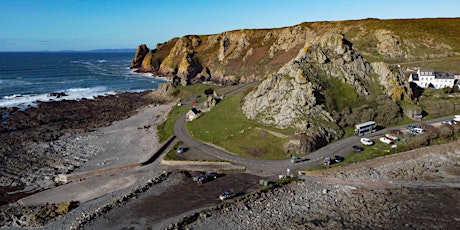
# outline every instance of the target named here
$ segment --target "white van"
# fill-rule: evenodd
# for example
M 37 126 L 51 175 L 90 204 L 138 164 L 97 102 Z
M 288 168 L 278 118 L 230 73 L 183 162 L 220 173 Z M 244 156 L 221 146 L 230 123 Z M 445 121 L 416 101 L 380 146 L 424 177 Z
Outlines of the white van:
M 455 115 L 453 119 L 454 121 L 459 122 L 460 122 L 460 115 Z

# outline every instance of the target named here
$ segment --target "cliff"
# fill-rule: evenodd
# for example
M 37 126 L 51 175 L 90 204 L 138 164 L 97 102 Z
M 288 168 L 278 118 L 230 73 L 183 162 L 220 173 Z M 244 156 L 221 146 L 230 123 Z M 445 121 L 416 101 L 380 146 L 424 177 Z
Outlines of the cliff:
M 306 42 L 314 40 L 326 34 L 335 33 L 344 35 L 364 58 L 372 62 L 382 61 L 388 64 L 424 61 L 442 58 L 460 57 L 460 28 L 456 25 L 460 24 L 460 18 L 436 19 L 403 19 L 385 20 L 371 19 L 347 21 L 313 22 L 308 22 L 289 27 L 270 29 L 250 29 L 230 31 L 218 34 L 208 35 L 189 35 L 178 38 L 157 45 L 155 49 L 150 50 L 144 45 L 139 46 L 130 67 L 142 72 L 151 72 L 157 75 L 172 78 L 177 78 L 177 82 L 187 83 L 206 81 L 228 84 L 261 80 L 294 58 Z M 460 71 L 459 66 L 444 63 L 443 67 L 447 70 Z
M 296 135 L 285 146 L 286 152 L 306 153 L 344 136 L 345 127 L 366 121 L 373 120 L 383 126 L 396 123 L 402 120 L 403 114 L 398 102 L 412 99 L 412 90 L 404 74 L 397 65 L 406 63 L 428 67 L 432 64 L 439 65 L 439 58 L 443 58 L 443 70 L 455 70 L 460 67 L 454 63 L 460 59 L 460 27 L 460 17 L 451 19 L 420 19 L 386 20 L 370 19 L 350 21 L 324 22 L 311 22 L 283 28 L 235 30 L 213 35 L 189 35 L 160 44 L 152 51 L 144 45 L 139 46 L 131 66 L 142 72 L 149 72 L 172 79 L 174 83 L 183 85 L 207 81 L 223 84 L 234 84 L 260 81 L 259 86 L 245 97 L 242 103 L 242 109 L 247 118 L 283 129 L 290 128 Z
M 263 123 L 281 128 L 294 128 L 296 132 L 301 133 L 313 139 L 314 143 L 326 143 L 343 136 L 343 131 L 338 125 L 339 119 L 345 116 L 336 114 L 335 118 L 331 113 L 357 107 L 364 104 L 371 104 L 371 100 L 376 100 L 378 95 L 394 99 L 385 102 L 397 107 L 395 102 L 405 98 L 410 98 L 411 92 L 409 85 L 404 76 L 397 68 L 391 68 L 383 63 L 370 63 L 357 52 L 349 41 L 342 34 L 330 33 L 307 42 L 295 58 L 286 64 L 276 73 L 263 80 L 256 90 L 249 93 L 245 98 L 242 108 L 248 118 L 257 120 Z M 379 119 L 377 108 L 367 120 L 376 120 L 381 124 L 389 124 L 395 120 Z M 386 116 L 398 119 L 401 115 L 396 111 L 394 115 Z M 361 118 L 353 118 L 353 123 L 360 122 Z

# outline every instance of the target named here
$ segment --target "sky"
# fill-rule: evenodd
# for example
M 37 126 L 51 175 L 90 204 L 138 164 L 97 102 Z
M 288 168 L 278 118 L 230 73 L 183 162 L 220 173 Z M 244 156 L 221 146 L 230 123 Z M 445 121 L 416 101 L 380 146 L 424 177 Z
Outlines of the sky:
M 172 38 L 192 34 L 214 34 L 237 29 L 272 28 L 296 25 L 303 22 L 344 20 L 370 18 L 390 19 L 399 18 L 417 18 L 460 17 L 460 1 L 454 0 L 294 0 L 132 0 L 0 0 L 0 51 L 44 51 L 110 49 L 135 48 L 142 43 L 153 49 L 159 43 L 166 42 Z

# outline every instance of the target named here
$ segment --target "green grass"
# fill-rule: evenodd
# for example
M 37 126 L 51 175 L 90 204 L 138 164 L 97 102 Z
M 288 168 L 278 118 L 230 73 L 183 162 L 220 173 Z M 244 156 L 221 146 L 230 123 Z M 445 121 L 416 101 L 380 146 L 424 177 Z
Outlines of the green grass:
M 327 81 L 328 87 L 325 97 L 326 97 L 326 105 L 329 111 L 334 111 L 332 110 L 341 111 L 346 107 L 351 108 L 357 107 L 360 104 L 364 102 L 357 93 L 355 89 L 349 84 L 343 82 L 338 78 L 332 78 Z
M 171 150 L 167 152 L 169 153 L 166 153 L 163 159 L 166 160 L 185 160 L 187 159 L 179 158 L 177 155 L 177 150 L 179 145 L 183 145 L 183 143 L 182 141 L 178 141 L 173 147 L 173 148 L 169 149 Z
M 272 159 L 276 160 L 290 158 L 283 150 L 282 146 L 288 139 L 276 137 L 263 130 L 255 129 L 259 127 L 285 133 L 287 130 L 278 130 L 272 127 L 267 127 L 246 118 L 240 107 L 241 101 L 245 94 L 240 92 L 239 94 L 228 96 L 210 111 L 204 114 L 199 118 L 191 122 L 187 122 L 187 128 L 190 134 L 195 138 L 199 140 L 223 147 L 228 151 L 244 156 L 263 159 Z
M 173 106 L 168 115 L 168 118 L 164 122 L 157 126 L 157 132 L 160 142 L 162 142 L 166 140 L 174 134 L 173 128 L 175 123 L 180 116 L 185 113 L 193 107 L 189 106 Z
M 190 106 L 174 106 L 169 112 L 167 120 L 161 124 L 157 126 L 157 132 L 161 143 L 166 140 L 174 134 L 173 129 L 175 123 L 180 116 L 185 113 L 193 107 Z M 181 98 L 185 100 L 190 100 L 195 99 L 195 95 L 202 95 L 197 101 L 199 103 L 205 100 L 204 93 L 205 90 L 210 88 L 216 90 L 218 89 L 224 93 L 227 87 L 223 87 L 215 85 L 209 84 L 193 84 L 195 85 L 181 86 L 177 86 L 177 93 L 176 97 Z

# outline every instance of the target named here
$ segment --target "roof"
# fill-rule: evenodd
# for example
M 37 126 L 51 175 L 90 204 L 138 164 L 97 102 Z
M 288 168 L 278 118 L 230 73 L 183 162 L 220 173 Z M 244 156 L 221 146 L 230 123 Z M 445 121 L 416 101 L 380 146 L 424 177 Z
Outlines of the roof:
M 435 78 L 438 79 L 455 79 L 455 78 L 454 74 L 446 72 L 435 72 Z
M 373 125 L 377 124 L 373 121 L 367 121 L 369 122 L 365 122 L 360 124 L 355 125 L 356 128 L 365 127 L 366 126 Z
M 195 114 L 197 114 L 201 112 L 195 108 L 193 108 L 189 111 L 191 111 Z
M 434 69 L 420 69 L 420 75 L 425 76 L 432 76 L 428 74 L 426 74 L 424 73 L 431 72 L 429 73 L 434 73 Z

